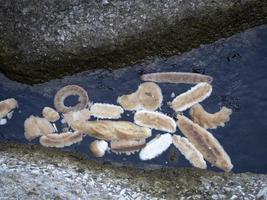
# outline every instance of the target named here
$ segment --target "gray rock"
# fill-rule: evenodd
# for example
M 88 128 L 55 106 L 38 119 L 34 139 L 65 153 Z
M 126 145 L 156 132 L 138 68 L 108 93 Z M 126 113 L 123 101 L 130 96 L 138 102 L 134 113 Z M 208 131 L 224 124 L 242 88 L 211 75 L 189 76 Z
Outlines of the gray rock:
M 107 1 L 97 0 L 93 1 L 77 0 L 50 0 L 44 1 L 28 0 L 22 1 L 18 0 L 12 1 L 1 0 L 0 5 L 0 71 L 4 72 L 8 77 L 26 83 L 37 83 L 88 69 L 99 68 L 119 67 L 139 61 L 149 56 L 168 55 L 188 50 L 201 44 L 213 41 L 219 38 L 229 36 L 244 29 L 267 22 L 266 12 L 267 8 L 267 0 L 190 0 L 186 1 L 164 0 L 145 1 L 141 0 L 132 1 L 128 0 L 111 0 Z
M 150 169 L 145 170 L 126 167 L 118 167 L 93 161 L 86 160 L 76 154 L 69 154 L 53 149 L 46 149 L 39 146 L 21 145 L 6 143 L 0 143 L 0 199 L 121 199 L 125 200 L 136 199 L 230 199 L 255 199 L 259 188 L 267 182 L 267 175 L 260 174 L 244 173 L 239 174 L 210 172 L 205 170 L 187 169 Z M 266 191 L 258 194 L 262 193 L 266 194 Z
M 259 192 L 256 197 L 257 200 L 267 200 L 267 186 L 266 186 L 262 188 Z

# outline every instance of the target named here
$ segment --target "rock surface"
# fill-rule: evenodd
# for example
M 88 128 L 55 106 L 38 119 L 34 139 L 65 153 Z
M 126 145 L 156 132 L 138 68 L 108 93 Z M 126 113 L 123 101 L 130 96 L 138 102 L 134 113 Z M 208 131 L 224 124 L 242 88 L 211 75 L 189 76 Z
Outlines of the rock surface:
M 39 1 L 33 0 L 17 1 L 7 1 L 1 0 L 0 5 L 0 71 L 4 72 L 9 78 L 28 83 L 37 83 L 88 69 L 97 68 L 121 67 L 141 60 L 149 56 L 162 55 L 168 55 L 188 50 L 201 44 L 213 41 L 222 37 L 226 37 L 253 26 L 267 23 L 267 0 L 192 0 L 188 1 L 178 0 L 160 0 L 148 1 L 138 0 L 134 1 L 126 0 L 93 1 L 75 0 L 55 0 Z
M 256 197 L 257 200 L 267 200 L 267 186 L 266 186 L 262 188 L 259 192 Z
M 58 151 L 54 149 L 45 149 L 38 146 L 25 146 L 13 144 L 0 143 L 0 199 L 125 199 L 212 199 L 216 200 L 223 199 L 245 199 L 247 200 L 254 199 L 261 188 L 267 185 L 267 175 L 247 173 L 240 174 L 224 173 L 218 173 L 200 170 L 190 169 L 164 169 L 144 170 L 131 168 L 111 166 L 110 164 L 103 164 L 93 161 L 85 160 L 77 155 L 64 153 Z

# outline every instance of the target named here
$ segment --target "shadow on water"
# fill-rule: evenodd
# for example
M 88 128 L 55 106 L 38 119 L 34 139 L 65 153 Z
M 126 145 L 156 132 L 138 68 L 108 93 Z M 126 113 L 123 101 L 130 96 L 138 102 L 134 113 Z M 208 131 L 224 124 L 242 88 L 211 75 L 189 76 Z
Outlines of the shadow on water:
M 100 70 L 84 72 L 73 76 L 69 76 L 59 80 L 54 80 L 43 84 L 32 86 L 23 85 L 9 80 L 2 75 L 0 77 L 0 100 L 12 97 L 17 99 L 20 107 L 15 112 L 12 119 L 5 125 L 0 127 L 0 141 L 12 141 L 20 143 L 29 143 L 24 137 L 23 121 L 32 114 L 41 116 L 41 111 L 44 106 L 53 106 L 53 98 L 57 90 L 63 86 L 70 84 L 78 84 L 87 90 L 90 100 L 94 102 L 111 103 L 115 104 L 118 96 L 133 92 L 141 82 L 139 76 L 144 73 L 166 71 L 179 71 L 203 73 L 214 77 L 212 96 L 203 102 L 204 107 L 211 112 L 216 112 L 222 105 L 234 109 L 230 122 L 224 127 L 211 131 L 229 154 L 234 165 L 233 172 L 246 172 L 267 173 L 267 65 L 267 26 L 260 26 L 227 39 L 222 39 L 210 45 L 204 45 L 199 48 L 183 54 L 166 58 L 157 58 L 142 64 L 116 70 Z M 107 162 L 119 162 L 127 165 L 144 166 L 148 164 L 175 167 L 191 166 L 179 152 L 171 147 L 165 153 L 153 160 L 144 162 L 139 160 L 138 155 L 125 156 L 108 153 L 102 159 Z M 172 110 L 167 106 L 167 102 L 171 101 L 171 93 L 173 92 L 177 95 L 189 89 L 191 85 L 160 84 L 164 97 L 162 111 L 172 116 Z M 63 150 L 79 152 L 89 159 L 94 159 L 89 150 L 89 142 L 94 140 L 87 136 L 80 144 L 73 145 Z M 133 116 L 131 112 L 125 112 L 122 119 L 133 121 Z M 38 138 L 30 143 L 38 144 Z M 214 167 L 209 166 L 209 169 L 218 170 Z M 159 133 L 153 130 L 153 136 Z M 57 126 L 62 127 L 60 121 Z M 178 129 L 176 134 L 181 134 Z

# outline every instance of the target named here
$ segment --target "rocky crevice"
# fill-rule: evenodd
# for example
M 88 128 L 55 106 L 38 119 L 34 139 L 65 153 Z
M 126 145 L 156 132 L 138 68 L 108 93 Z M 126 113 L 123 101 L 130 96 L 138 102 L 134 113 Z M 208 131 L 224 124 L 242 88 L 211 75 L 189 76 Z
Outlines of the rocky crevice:
M 90 69 L 101 68 L 117 68 L 136 63 L 153 56 L 168 56 L 189 50 L 205 43 L 209 43 L 223 37 L 227 37 L 251 27 L 267 23 L 267 1 L 250 0 L 222 1 L 195 0 L 189 1 L 173 1 L 169 0 L 146 3 L 142 1 L 126 1 L 116 0 L 110 1 L 108 5 L 102 5 L 100 1 L 86 2 L 81 0 L 71 1 L 65 0 L 59 4 L 55 1 L 47 1 L 34 4 L 34 0 L 28 0 L 23 2 L 18 1 L 2 3 L 0 9 L 5 11 L 0 14 L 0 70 L 11 79 L 30 84 L 39 83 Z

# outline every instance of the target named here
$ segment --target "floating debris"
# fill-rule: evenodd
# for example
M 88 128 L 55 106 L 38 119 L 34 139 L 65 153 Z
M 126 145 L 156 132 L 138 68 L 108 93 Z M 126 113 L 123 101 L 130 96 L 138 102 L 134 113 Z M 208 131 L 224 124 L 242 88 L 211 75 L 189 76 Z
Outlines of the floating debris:
M 161 88 L 156 84 L 151 82 L 148 82 L 141 84 L 138 89 L 138 98 L 140 102 L 142 109 L 150 110 L 150 111 L 158 109 L 161 106 L 163 98 Z
M 206 160 L 207 160 L 214 165 L 223 170 L 229 172 L 233 167 L 232 163 L 230 158 L 218 141 L 212 134 L 205 129 L 203 128 L 186 117 L 181 115 L 177 115 L 177 120 L 178 118 L 177 124 L 182 133 L 186 136 L 191 143 L 199 150 Z
M 179 150 L 185 157 L 193 166 L 198 168 L 205 169 L 207 168 L 207 166 L 202 154 L 196 149 L 194 145 L 189 142 L 185 137 L 182 137 L 178 135 L 173 135 L 172 137 L 174 146 L 178 148 Z
M 9 112 L 10 112 L 14 109 L 18 107 L 18 105 L 17 101 L 13 98 L 8 98 L 10 99 L 6 99 L 2 101 L 0 101 L 0 119 L 7 116 Z
M 89 110 L 89 109 L 84 108 L 86 109 L 84 109 L 77 111 L 71 111 L 67 113 L 64 113 L 63 116 L 63 120 L 64 118 L 63 122 L 66 122 L 70 127 L 71 125 L 74 121 L 77 121 L 84 122 L 90 119 L 91 114 Z
M 82 141 L 84 134 L 99 139 L 90 143 L 89 148 L 92 154 L 96 157 L 103 157 L 107 151 L 111 151 L 116 154 L 124 154 L 129 155 L 138 152 L 140 160 L 150 160 L 159 156 L 171 146 L 169 153 L 164 163 L 170 162 L 173 164 L 178 161 L 178 156 L 183 154 L 188 161 L 195 167 L 206 169 L 207 165 L 205 159 L 217 167 L 225 171 L 230 171 L 233 167 L 229 156 L 213 135 L 203 128 L 215 128 L 218 126 L 224 126 L 224 123 L 228 121 L 232 111 L 225 107 L 213 114 L 206 112 L 202 106 L 198 103 L 209 97 L 212 91 L 211 83 L 213 78 L 205 75 L 191 73 L 170 72 L 156 73 L 142 75 L 141 80 L 160 82 L 197 84 L 189 90 L 181 94 L 176 96 L 174 92 L 167 95 L 173 99 L 169 106 L 176 111 L 178 122 L 162 112 L 154 111 L 161 107 L 163 100 L 161 88 L 155 82 L 146 82 L 139 85 L 137 90 L 131 94 L 119 96 L 116 101 L 122 106 L 105 103 L 90 103 L 87 93 L 84 89 L 77 85 L 69 85 L 62 88 L 57 92 L 54 99 L 54 103 L 56 110 L 50 107 L 44 107 L 42 111 L 44 118 L 36 117 L 32 115 L 24 121 L 25 133 L 25 139 L 30 140 L 40 137 L 40 144 L 46 147 L 51 147 L 62 148 Z M 13 115 L 11 110 L 17 106 L 15 99 L 12 99 L 13 105 L 4 111 L 6 103 L 0 102 L 0 114 L 4 113 L 8 118 Z M 73 106 L 68 106 L 64 102 L 71 95 L 80 97 L 77 104 Z M 134 112 L 126 112 L 127 118 L 134 114 L 134 123 L 129 121 L 116 121 L 124 114 L 124 109 Z M 157 135 L 146 144 L 146 139 L 152 135 L 151 129 L 164 131 L 164 134 Z M 182 115 L 177 114 L 191 107 L 190 114 L 195 122 Z M 175 133 L 177 125 L 187 138 L 176 135 L 173 136 L 169 133 Z M 58 133 L 56 125 L 54 122 L 60 119 L 63 124 Z M 0 119 L 0 125 L 5 124 L 7 119 Z M 91 116 L 97 118 L 97 120 L 89 121 Z M 126 161 L 126 155 L 121 159 Z
M 121 118 L 121 115 L 124 111 L 122 107 L 120 106 L 115 105 L 111 104 L 98 103 L 94 103 L 90 108 L 90 112 L 92 116 L 102 119 L 117 119 Z
M 43 108 L 42 113 L 43 117 L 47 119 L 48 121 L 53 122 L 54 122 L 60 119 L 60 117 L 59 113 L 52 108 L 48 107 L 44 107 L 44 110 Z
M 89 149 L 90 147 L 90 150 L 95 157 L 103 157 L 105 153 L 108 149 L 108 143 L 106 141 L 102 140 L 96 140 L 91 143 Z
M 148 142 L 144 148 L 140 151 L 139 156 L 141 160 L 150 160 L 160 155 L 165 151 L 169 148 L 168 147 L 172 144 L 172 136 L 168 133 L 161 135 L 157 135 L 155 138 Z
M 10 111 L 6 116 L 9 121 L 13 116 L 14 111 Z
M 24 125 L 24 130 L 25 130 L 24 134 L 26 139 L 30 141 L 40 136 L 49 134 L 55 132 L 54 128 L 50 122 L 47 119 L 33 116 L 32 114 L 30 117 L 25 120 Z
M 125 153 L 129 155 L 130 154 L 134 153 L 138 151 L 145 146 L 146 140 L 144 139 L 134 140 L 130 140 L 123 139 L 119 140 L 112 140 L 110 143 L 110 145 L 112 152 L 117 153 Z
M 76 111 L 84 109 L 88 104 L 89 102 L 89 98 L 86 91 L 81 87 L 77 85 L 69 85 L 60 89 L 56 94 L 54 98 L 54 105 L 57 111 L 62 113 L 66 113 L 72 111 Z M 80 97 L 78 99 L 79 103 L 74 106 L 66 106 L 64 103 L 65 99 L 70 96 L 73 96 L 71 95 L 75 96 L 76 95 Z
M 108 140 L 132 139 L 139 139 L 146 138 L 151 136 L 151 130 L 148 128 L 138 126 L 131 122 L 125 121 L 115 121 L 103 120 L 100 120 L 96 121 L 90 121 L 84 122 L 76 121 L 72 123 L 72 128 L 79 131 L 87 134 L 91 136 L 99 139 Z
M 141 109 L 149 110 L 153 111 L 160 107 L 163 99 L 162 94 L 160 87 L 156 84 L 152 82 L 147 82 L 140 85 L 139 86 L 137 91 L 131 94 L 125 95 L 118 97 L 117 102 L 126 110 L 143 110 Z
M 179 150 L 175 147 L 174 146 L 170 146 L 167 157 L 167 162 L 171 164 L 176 164 L 179 160 L 179 158 L 181 154 Z
M 147 111 L 141 110 L 143 111 L 137 111 L 134 116 L 134 122 L 139 125 L 142 126 L 158 130 L 165 131 L 170 133 L 174 133 L 176 130 L 176 124 L 174 120 L 170 117 L 162 113 L 153 111 Z
M 3 118 L 0 118 L 0 125 L 5 125 L 7 123 L 7 119 Z
M 43 146 L 48 147 L 52 147 L 61 148 L 72 145 L 72 144 L 77 143 L 81 141 L 82 141 L 82 133 L 76 131 L 74 132 L 66 132 L 58 134 L 56 133 L 54 134 L 50 134 L 44 135 L 40 137 L 40 142 Z
M 149 81 L 161 83 L 177 83 L 196 84 L 202 82 L 212 83 L 213 79 L 211 76 L 199 74 L 197 73 L 179 72 L 158 72 L 160 73 L 155 73 L 145 74 L 141 76 L 141 80 L 145 81 Z
M 218 125 L 219 126 L 224 127 L 226 122 L 228 122 L 230 119 L 230 115 L 232 114 L 232 110 L 228 108 L 224 107 L 221 108 L 221 110 L 215 113 L 211 114 L 204 110 L 203 106 L 199 105 L 201 104 L 197 104 L 193 106 L 192 106 L 190 110 L 190 114 L 194 122 L 206 129 L 216 129 Z
M 59 132 L 58 131 L 57 127 L 55 123 L 52 123 L 52 124 L 54 128 L 55 132 Z
M 199 83 L 186 92 L 181 94 L 174 99 L 171 103 L 171 108 L 177 112 L 182 111 L 183 111 L 200 102 L 204 100 L 208 97 L 209 97 L 212 91 L 212 87 L 210 84 L 206 83 Z

